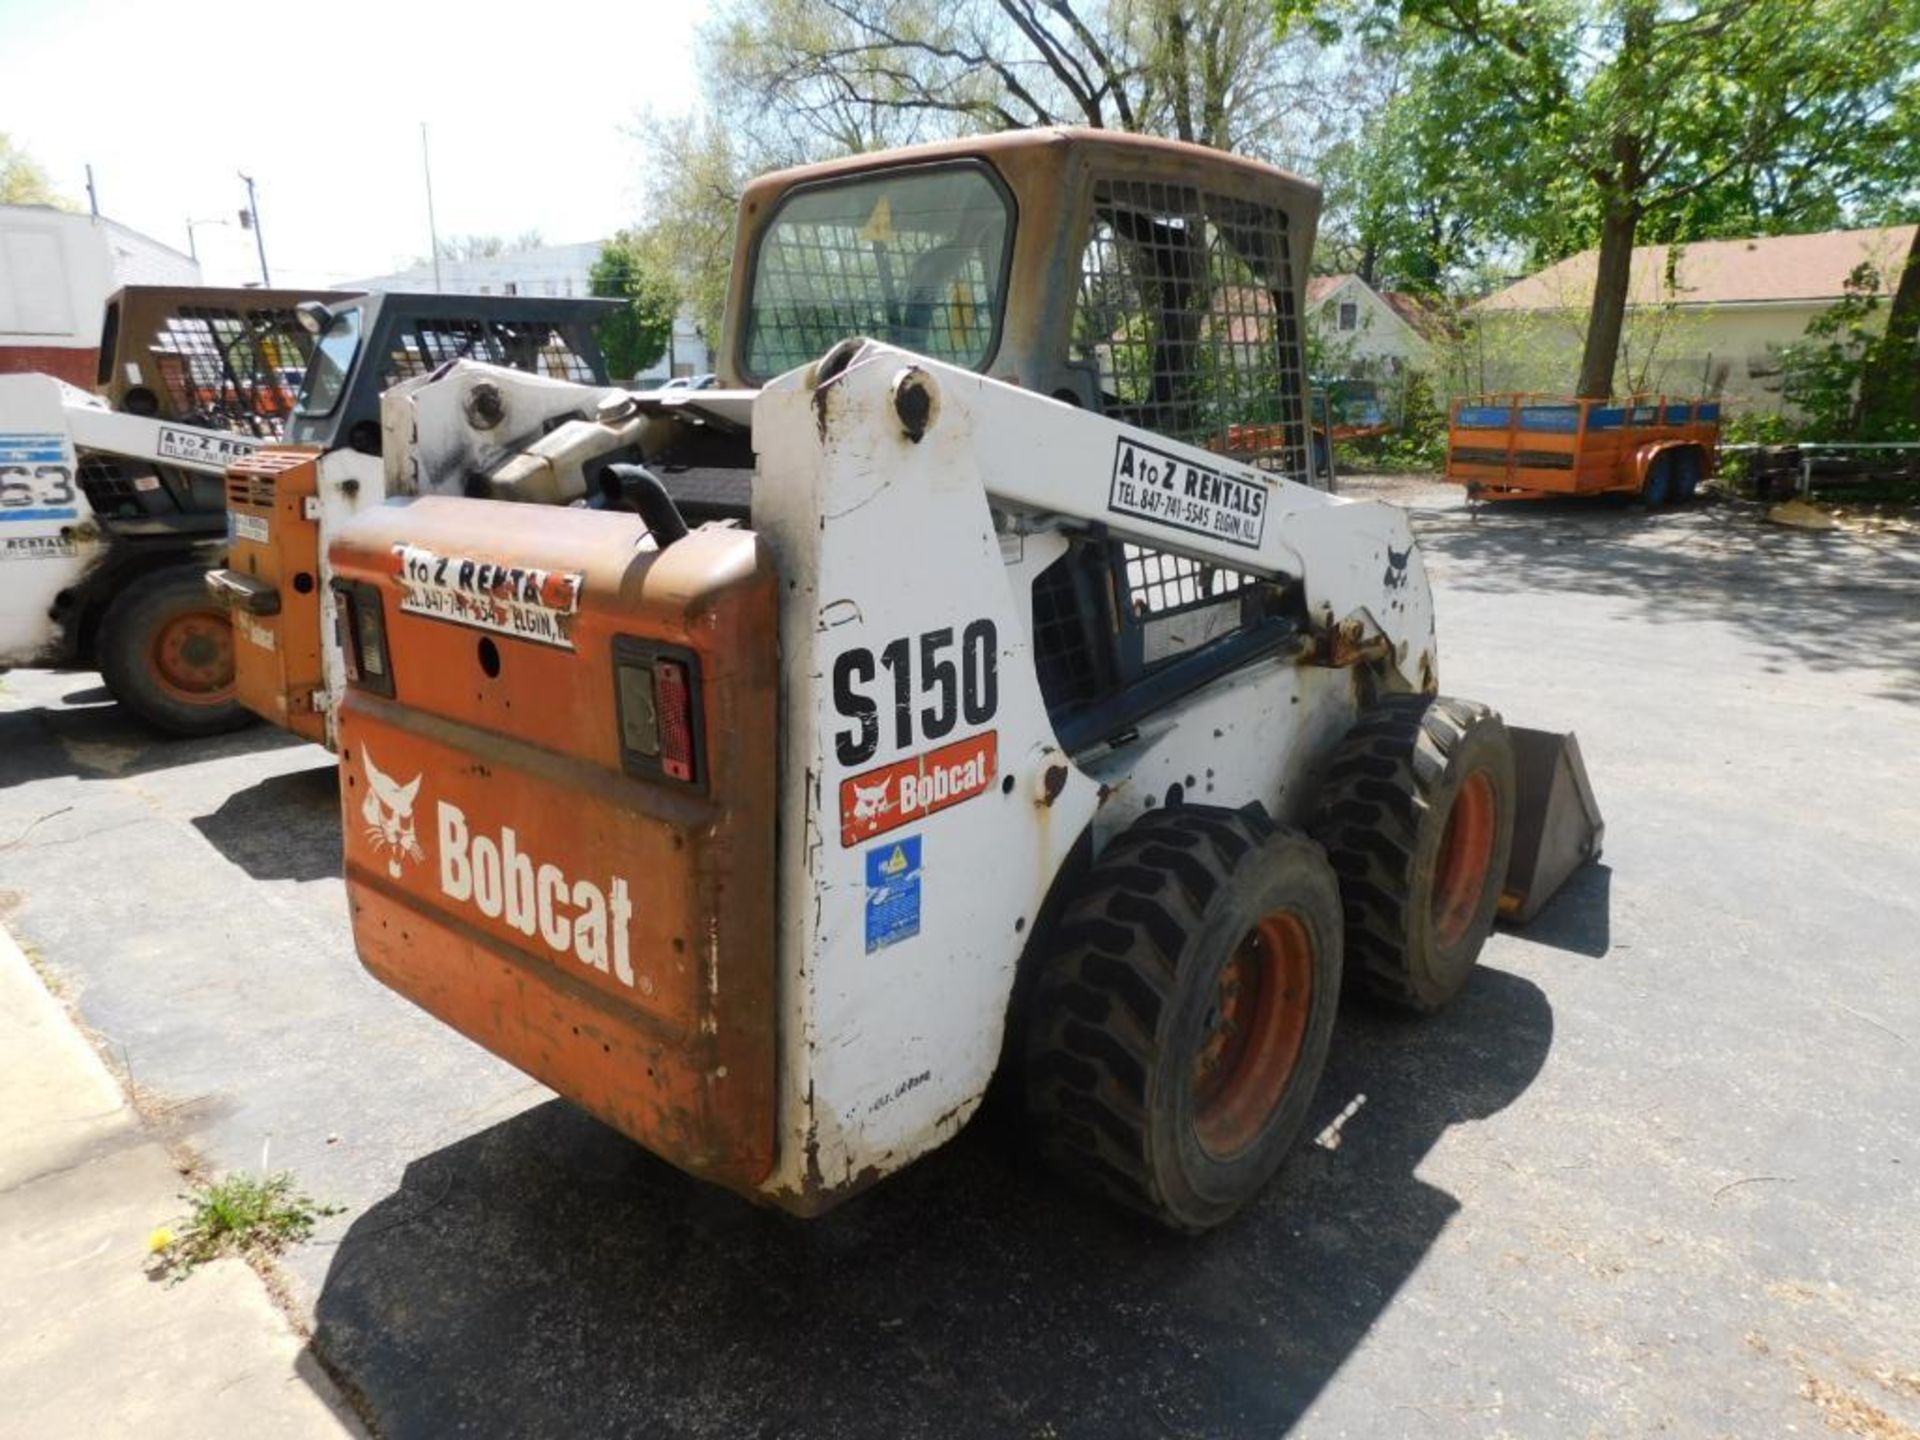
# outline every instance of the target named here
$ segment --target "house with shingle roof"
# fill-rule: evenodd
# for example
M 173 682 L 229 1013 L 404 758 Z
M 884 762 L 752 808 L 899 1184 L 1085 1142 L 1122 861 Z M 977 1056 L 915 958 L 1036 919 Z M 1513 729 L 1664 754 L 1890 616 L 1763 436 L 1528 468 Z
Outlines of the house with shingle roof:
M 1375 289 L 1356 273 L 1310 277 L 1306 286 L 1306 318 L 1322 351 L 1345 375 L 1387 379 L 1407 372 L 1431 368 L 1433 342 L 1445 336 L 1447 325 L 1440 313 L 1411 295 Z
M 1866 265 L 1879 294 L 1890 297 L 1914 243 L 1915 225 L 1640 247 L 1633 252 L 1627 316 L 1615 389 L 1675 393 L 1717 390 L 1758 410 L 1779 408 L 1782 351 L 1803 337 L 1809 322 L 1843 298 L 1850 277 Z M 1597 250 L 1587 250 L 1503 288 L 1469 307 L 1484 389 L 1564 391 L 1575 382 L 1597 267 Z

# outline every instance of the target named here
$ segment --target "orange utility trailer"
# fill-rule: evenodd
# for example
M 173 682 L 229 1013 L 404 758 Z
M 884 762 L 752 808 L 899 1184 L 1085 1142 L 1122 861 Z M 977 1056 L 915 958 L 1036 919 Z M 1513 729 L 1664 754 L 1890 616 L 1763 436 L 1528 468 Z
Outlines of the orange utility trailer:
M 1536 499 L 1554 496 L 1623 493 L 1639 495 L 1650 505 L 1691 500 L 1702 480 L 1716 472 L 1720 437 L 1721 407 L 1719 400 L 1640 395 L 1622 398 L 1596 399 L 1528 394 L 1504 394 L 1458 399 L 1451 407 L 1446 480 L 1466 486 L 1470 499 Z

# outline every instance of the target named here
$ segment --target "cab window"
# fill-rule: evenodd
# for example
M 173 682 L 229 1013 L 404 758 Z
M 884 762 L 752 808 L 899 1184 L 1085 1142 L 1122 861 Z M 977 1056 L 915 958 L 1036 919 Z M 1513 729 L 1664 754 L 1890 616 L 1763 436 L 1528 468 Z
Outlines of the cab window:
M 825 183 L 794 191 L 782 200 L 758 246 L 748 301 L 742 369 L 753 379 L 762 380 L 815 360 L 844 337 L 864 335 L 953 364 L 980 370 L 992 359 L 1000 328 L 1013 220 L 1011 202 L 982 166 L 970 164 Z

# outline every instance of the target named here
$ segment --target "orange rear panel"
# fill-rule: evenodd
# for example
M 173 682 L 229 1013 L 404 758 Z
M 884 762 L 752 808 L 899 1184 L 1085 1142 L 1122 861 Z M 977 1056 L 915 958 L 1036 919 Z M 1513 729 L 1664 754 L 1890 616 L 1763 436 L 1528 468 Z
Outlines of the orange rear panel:
M 359 608 L 376 602 L 384 621 L 391 699 L 376 675 L 349 685 L 339 722 L 348 887 L 360 959 L 379 980 L 658 1153 L 697 1174 L 746 1190 L 770 1172 L 775 1156 L 774 866 L 777 673 L 776 574 L 759 538 L 738 528 L 698 530 L 664 552 L 637 548 L 645 526 L 626 514 L 429 497 L 371 511 L 345 525 L 331 552 L 336 578 Z M 635 655 L 657 665 L 664 654 L 696 673 L 697 762 L 691 782 L 660 773 L 624 741 L 622 705 L 634 706 Z
M 308 502 L 317 495 L 319 450 L 274 447 L 234 462 L 227 471 L 228 569 L 270 584 L 278 594 L 278 612 L 264 615 L 234 609 L 236 692 L 242 704 L 261 716 L 308 739 L 325 743 L 325 719 L 313 702 L 323 687 L 319 534 L 318 522 L 308 514 Z

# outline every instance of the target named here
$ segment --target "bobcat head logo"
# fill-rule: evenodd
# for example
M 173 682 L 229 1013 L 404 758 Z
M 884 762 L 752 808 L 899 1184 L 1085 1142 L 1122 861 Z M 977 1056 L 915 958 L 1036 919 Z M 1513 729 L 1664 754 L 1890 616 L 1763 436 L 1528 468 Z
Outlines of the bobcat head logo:
M 1383 576 L 1383 585 L 1389 589 L 1404 588 L 1409 582 L 1407 566 L 1412 554 L 1412 546 L 1405 551 L 1395 552 L 1389 543 L 1387 547 L 1387 567 Z
M 369 787 L 362 808 L 366 839 L 375 851 L 386 854 L 389 877 L 399 879 L 403 860 L 421 861 L 426 857 L 416 835 L 413 809 L 423 778 L 417 774 L 409 783 L 402 785 L 378 769 L 368 750 L 363 745 L 362 756 Z
M 883 781 L 869 787 L 854 785 L 855 804 L 853 815 L 856 820 L 871 820 L 892 807 L 888 797 L 888 783 Z

